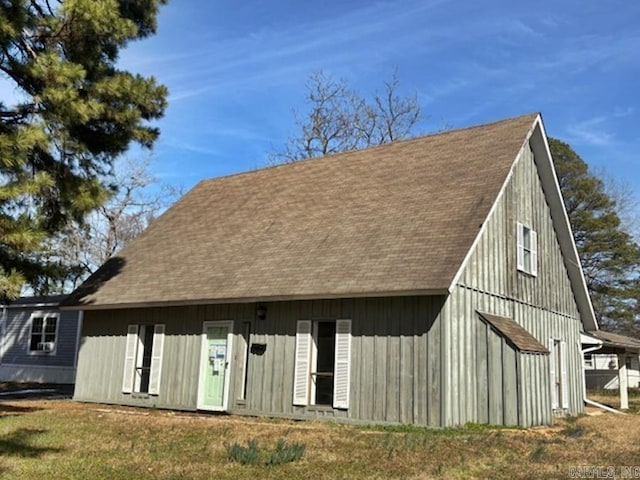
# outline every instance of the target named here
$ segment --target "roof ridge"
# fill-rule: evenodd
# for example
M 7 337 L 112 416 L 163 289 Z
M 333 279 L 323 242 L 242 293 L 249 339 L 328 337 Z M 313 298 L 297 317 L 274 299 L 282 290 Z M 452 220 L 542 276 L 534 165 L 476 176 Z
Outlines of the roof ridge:
M 530 117 L 532 121 L 536 117 L 541 115 L 540 112 L 529 112 L 529 113 L 503 119 L 490 121 L 482 124 L 463 127 L 415 136 L 414 137 L 404 138 L 381 144 L 339 152 L 330 153 L 325 155 L 307 158 L 266 166 L 229 174 L 201 179 L 197 185 L 240 176 L 253 174 L 254 173 L 290 167 L 293 165 L 300 165 L 325 159 L 351 155 L 357 152 L 369 151 L 374 152 L 380 149 L 384 149 L 406 143 L 414 142 L 430 138 L 477 129 L 485 128 L 496 125 Z

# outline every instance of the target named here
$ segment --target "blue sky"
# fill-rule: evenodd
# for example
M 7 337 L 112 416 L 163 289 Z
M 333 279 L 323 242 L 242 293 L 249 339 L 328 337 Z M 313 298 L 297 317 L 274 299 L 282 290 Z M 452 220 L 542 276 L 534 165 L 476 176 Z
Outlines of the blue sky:
M 129 47 L 121 57 L 123 67 L 154 76 L 171 90 L 166 117 L 158 123 L 163 133 L 153 153 L 153 171 L 162 181 L 190 188 L 198 180 L 264 166 L 269 152 L 281 145 L 295 130 L 291 109 L 304 110 L 305 83 L 311 73 L 318 70 L 346 80 L 366 97 L 381 87 L 397 67 L 401 94 L 416 93 L 426 118 L 418 130 L 425 133 L 437 130 L 445 123 L 458 128 L 534 111 L 542 112 L 548 134 L 566 141 L 595 169 L 604 169 L 640 190 L 640 89 L 640 2 L 629 0 L 574 0 L 529 2 L 421 0 L 365 1 L 215 1 L 174 0 L 160 12 L 158 35 Z
M 305 83 L 311 73 L 319 70 L 345 80 L 367 97 L 397 70 L 402 94 L 416 93 L 426 119 L 417 129 L 423 133 L 435 132 L 445 124 L 457 128 L 541 110 L 548 134 L 568 142 L 592 166 L 624 179 L 640 193 L 640 93 L 640 2 L 633 0 L 540 0 L 536 2 L 420 0 L 366 1 L 290 1 L 173 0 L 161 10 L 158 35 L 132 45 L 121 55 L 121 67 L 155 77 L 170 88 L 169 108 L 159 124 L 162 134 L 153 153 L 152 171 L 164 182 L 189 188 L 201 179 L 265 166 L 268 152 L 281 145 L 295 130 L 291 109 L 304 110 Z

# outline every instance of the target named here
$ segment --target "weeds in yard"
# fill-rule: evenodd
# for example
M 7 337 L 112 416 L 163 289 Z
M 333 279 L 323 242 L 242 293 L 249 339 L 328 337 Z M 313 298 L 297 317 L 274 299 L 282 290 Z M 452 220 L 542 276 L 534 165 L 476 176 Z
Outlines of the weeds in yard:
M 391 432 L 387 432 L 380 440 L 380 447 L 386 451 L 387 455 L 387 459 L 391 459 L 396 454 L 405 451 L 416 451 L 423 450 L 438 441 L 437 437 L 428 432 L 416 432 L 401 434 L 401 435 Z
M 509 426 L 493 425 L 468 422 L 463 427 L 440 428 L 436 428 L 424 426 L 408 424 L 363 425 L 360 428 L 364 430 L 369 430 L 389 432 L 394 433 L 417 434 L 425 434 L 431 436 L 454 436 L 472 434 L 481 434 L 503 430 L 522 430 L 522 428 L 517 426 Z
M 273 466 L 300 460 L 304 453 L 306 448 L 304 444 L 296 442 L 289 444 L 281 437 L 272 451 L 264 451 L 260 449 L 256 440 L 252 439 L 248 440 L 246 447 L 239 444 L 235 443 L 226 447 L 228 456 L 231 461 L 246 465 L 252 465 L 263 464 L 269 466 Z
M 305 445 L 301 443 L 295 442 L 289 445 L 284 439 L 280 438 L 278 441 L 274 450 L 268 454 L 266 464 L 270 466 L 297 461 L 301 459 L 305 450 Z
M 589 398 L 593 396 L 602 397 L 619 397 L 619 389 L 592 389 L 588 390 L 587 395 Z M 640 388 L 629 387 L 628 390 L 628 396 L 631 400 L 631 398 L 640 398 Z
M 257 464 L 260 460 L 260 451 L 256 439 L 251 439 L 247 441 L 247 448 L 237 443 L 227 446 L 227 453 L 230 460 L 245 465 L 252 465 Z
M 540 441 L 532 451 L 529 456 L 529 460 L 536 462 L 541 461 L 544 455 L 546 450 L 546 445 Z
M 584 427 L 577 425 L 573 424 L 569 424 L 563 429 L 561 433 L 568 437 L 572 438 L 576 438 L 582 436 L 585 431 Z
M 575 416 L 571 416 L 566 418 L 566 427 L 560 432 L 568 437 L 573 438 L 581 437 L 585 430 L 583 426 L 578 424 L 578 419 L 581 417 Z
M 350 478 L 354 480 L 376 478 L 395 480 L 410 478 L 488 478 L 518 480 L 566 478 L 570 467 L 585 464 L 585 451 L 601 465 L 637 465 L 640 440 L 640 415 L 604 414 L 557 419 L 552 426 L 528 429 L 502 428 L 474 425 L 453 429 L 432 429 L 414 426 L 364 426 L 229 416 L 214 416 L 99 406 L 59 400 L 47 401 L 20 400 L 1 403 L 0 408 L 21 408 L 20 414 L 0 416 L 0 477 L 21 480 L 44 478 L 130 480 L 183 479 L 252 480 L 258 478 L 281 480 Z

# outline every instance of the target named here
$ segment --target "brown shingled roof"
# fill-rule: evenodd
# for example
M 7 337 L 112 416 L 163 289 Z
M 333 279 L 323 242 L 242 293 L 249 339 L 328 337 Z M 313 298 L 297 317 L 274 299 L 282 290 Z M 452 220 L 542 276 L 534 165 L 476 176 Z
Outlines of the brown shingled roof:
M 519 350 L 525 353 L 537 353 L 548 354 L 549 350 L 543 345 L 530 333 L 511 318 L 499 316 L 481 312 L 477 312 L 480 317 L 492 326 L 509 342 Z
M 115 306 L 288 298 L 310 298 L 446 291 L 475 239 L 538 115 L 533 114 L 489 124 L 432 135 L 371 148 L 204 181 L 197 185 L 73 294 L 66 305 Z
M 629 349 L 640 350 L 640 339 L 635 338 L 613 333 L 600 330 L 596 331 L 592 331 L 586 332 L 590 335 L 594 337 L 603 341 L 606 346 L 610 346 L 627 348 Z

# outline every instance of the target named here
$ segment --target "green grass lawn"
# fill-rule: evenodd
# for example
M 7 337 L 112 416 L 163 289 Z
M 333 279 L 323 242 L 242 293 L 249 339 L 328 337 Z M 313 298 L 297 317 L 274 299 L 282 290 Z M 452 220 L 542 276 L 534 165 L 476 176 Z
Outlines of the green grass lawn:
M 569 478 L 569 468 L 579 466 L 631 466 L 640 463 L 640 416 L 604 414 L 563 420 L 551 427 L 528 429 L 491 428 L 473 425 L 460 429 L 434 430 L 408 426 L 388 427 L 367 427 L 319 422 L 301 422 L 221 415 L 194 415 L 158 410 L 148 410 L 79 403 L 68 400 L 2 400 L 0 404 L 0 477 L 14 479 L 56 478 L 63 479 L 250 479 L 363 478 Z M 246 445 L 248 440 L 255 440 L 262 449 L 273 450 L 279 439 L 305 445 L 304 457 L 299 461 L 278 465 L 242 465 L 229 460 L 227 447 L 234 443 Z

